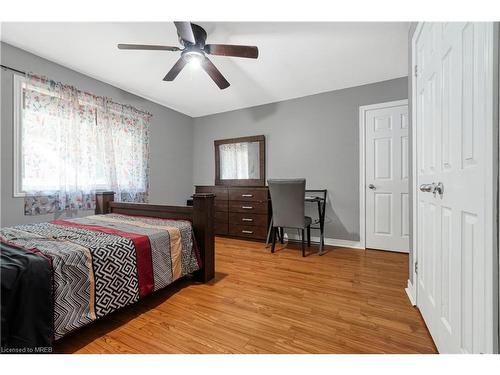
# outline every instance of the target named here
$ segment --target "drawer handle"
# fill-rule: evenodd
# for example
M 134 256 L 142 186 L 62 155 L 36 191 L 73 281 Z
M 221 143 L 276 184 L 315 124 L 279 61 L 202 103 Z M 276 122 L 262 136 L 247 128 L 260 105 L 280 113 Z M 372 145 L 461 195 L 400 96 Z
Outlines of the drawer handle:
M 241 197 L 248 198 L 254 197 L 253 196 L 253 194 L 241 194 Z
M 253 222 L 253 219 L 249 218 L 242 218 L 242 221 L 247 222 Z
M 251 206 L 243 206 L 240 208 L 245 209 L 253 209 L 253 207 Z
M 253 231 L 247 230 L 242 230 L 242 233 L 249 234 L 253 234 Z

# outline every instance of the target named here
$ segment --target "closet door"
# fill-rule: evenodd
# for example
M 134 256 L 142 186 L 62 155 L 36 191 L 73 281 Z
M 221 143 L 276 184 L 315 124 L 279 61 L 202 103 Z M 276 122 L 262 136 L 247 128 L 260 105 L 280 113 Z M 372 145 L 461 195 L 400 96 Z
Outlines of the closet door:
M 493 351 L 493 220 L 495 213 L 493 193 L 494 177 L 492 172 L 494 163 L 493 110 L 493 23 L 426 23 L 417 29 L 413 53 L 417 59 L 416 96 L 413 101 L 416 112 L 417 147 L 416 151 L 418 192 L 417 197 L 417 258 L 418 262 L 417 283 L 417 303 L 439 351 L 443 353 L 487 353 Z
M 409 252 L 409 210 L 408 187 L 408 110 L 407 101 L 399 101 L 372 105 L 365 113 L 366 160 L 365 167 L 366 185 L 365 189 L 366 205 L 365 223 L 366 227 L 366 248 L 404 252 Z

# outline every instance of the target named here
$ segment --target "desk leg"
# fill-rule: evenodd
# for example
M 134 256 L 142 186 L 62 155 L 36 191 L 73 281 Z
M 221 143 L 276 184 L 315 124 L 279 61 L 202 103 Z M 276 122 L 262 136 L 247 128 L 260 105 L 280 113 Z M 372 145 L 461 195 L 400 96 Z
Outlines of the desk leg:
M 320 201 L 318 199 L 317 205 L 318 203 L 318 211 L 320 222 L 320 241 L 318 255 L 320 255 L 320 256 L 324 254 L 323 249 L 324 251 L 324 213 L 322 209 L 322 205 Z
M 270 222 L 267 236 L 265 246 L 266 248 L 269 244 L 270 238 L 271 237 L 271 233 L 273 225 L 273 221 L 272 216 Z

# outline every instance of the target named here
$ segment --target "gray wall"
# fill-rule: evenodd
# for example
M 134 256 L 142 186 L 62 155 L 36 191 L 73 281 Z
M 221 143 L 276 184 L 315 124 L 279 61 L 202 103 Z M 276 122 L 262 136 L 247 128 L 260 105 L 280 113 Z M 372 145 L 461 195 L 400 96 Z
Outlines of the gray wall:
M 129 104 L 153 114 L 150 130 L 150 203 L 183 204 L 192 191 L 193 141 L 193 119 L 190 117 L 84 75 L 7 44 L 1 42 L 1 64 L 25 71 L 29 71 L 46 76 L 54 80 L 73 85 L 78 88 L 98 95 L 112 97 L 115 101 L 125 104 Z M 13 75 L 12 71 L 1 69 L 1 213 L 1 225 L 6 226 L 30 222 L 46 221 L 53 219 L 55 215 L 23 216 L 23 198 L 13 198 Z M 89 212 L 65 213 L 63 216 L 84 215 Z
M 326 238 L 359 241 L 359 106 L 408 98 L 408 82 L 407 77 L 280 102 L 203 117 L 194 119 L 194 143 L 193 176 L 194 184 L 214 184 L 214 140 L 242 136 L 264 134 L 266 138 L 266 147 L 267 157 L 266 164 L 267 178 L 281 178 L 306 177 L 308 188 L 326 188 L 330 192 L 326 215 Z
M 99 95 L 108 96 L 119 102 L 147 110 L 153 114 L 151 125 L 150 203 L 184 204 L 186 199 L 193 190 L 193 184 L 214 184 L 213 140 L 248 135 L 265 134 L 267 143 L 267 178 L 306 177 L 309 188 L 325 188 L 329 190 L 326 236 L 330 238 L 359 241 L 359 166 L 358 130 L 359 106 L 408 98 L 407 77 L 402 78 L 229 112 L 194 119 L 19 49 L 7 44 L 1 43 L 1 63 L 23 71 L 31 71 Z M 13 198 L 13 102 L 13 72 L 1 69 L 1 226 L 50 220 L 59 215 L 23 216 L 23 198 Z M 68 212 L 62 216 L 85 215 L 89 212 Z

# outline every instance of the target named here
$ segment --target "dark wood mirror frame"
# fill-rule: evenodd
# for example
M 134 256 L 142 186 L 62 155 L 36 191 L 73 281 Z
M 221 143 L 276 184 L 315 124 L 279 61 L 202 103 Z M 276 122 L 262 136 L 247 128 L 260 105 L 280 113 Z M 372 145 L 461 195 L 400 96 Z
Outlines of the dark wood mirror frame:
M 265 147 L 265 135 L 258 135 L 256 136 L 251 136 L 227 139 L 219 140 L 214 140 L 215 152 L 215 185 L 238 186 L 265 186 L 266 177 L 265 170 L 265 154 L 266 156 Z M 221 180 L 220 175 L 220 161 L 219 146 L 224 144 L 239 143 L 242 142 L 259 142 L 259 179 L 225 179 Z

